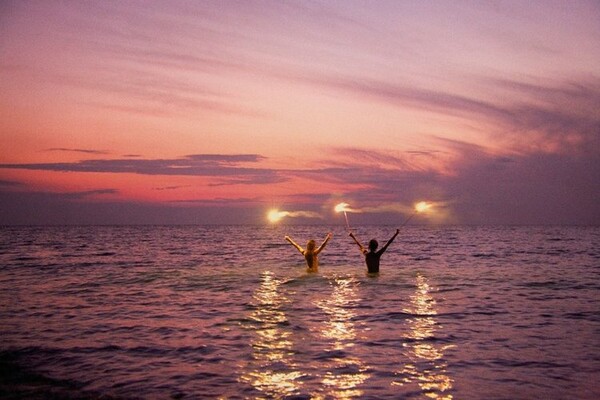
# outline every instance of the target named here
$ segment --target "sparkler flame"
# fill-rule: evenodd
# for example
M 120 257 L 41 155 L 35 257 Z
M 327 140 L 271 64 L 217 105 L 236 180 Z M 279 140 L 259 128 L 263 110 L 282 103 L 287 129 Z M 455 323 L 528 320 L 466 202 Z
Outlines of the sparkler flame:
M 432 207 L 432 204 L 429 203 L 424 201 L 418 202 L 420 203 L 415 204 L 415 211 L 419 213 L 424 212 L 428 210 Z
M 280 211 L 276 209 L 271 209 L 273 210 L 270 210 L 267 216 L 268 220 L 272 223 L 275 223 L 279 221 L 286 216 L 290 215 L 290 213 L 286 211 Z
M 348 203 L 344 202 L 341 202 L 335 206 L 334 210 L 339 213 L 339 212 L 343 212 L 346 224 L 346 229 L 350 230 L 349 220 L 348 219 L 347 212 L 349 212 L 353 211 L 350 207 Z
M 319 213 L 311 211 L 281 211 L 277 209 L 271 209 L 267 215 L 267 219 L 272 223 L 276 223 L 285 217 L 298 218 L 298 217 L 309 218 L 323 218 Z
M 337 212 L 350 212 L 352 211 L 349 204 L 345 202 L 340 202 L 342 203 L 337 204 L 334 209 L 336 213 Z
M 343 213 L 347 229 L 350 229 L 350 227 L 347 213 L 381 212 L 383 211 L 402 212 L 406 210 L 406 207 L 396 203 L 380 205 L 382 206 L 355 209 L 357 208 L 351 208 L 349 203 L 342 202 L 335 205 L 334 209 L 336 213 Z M 278 209 L 272 209 L 267 213 L 267 218 L 271 224 L 279 222 L 285 217 L 324 218 L 319 213 L 311 211 L 281 211 Z M 433 207 L 434 203 L 423 201 L 414 204 L 413 212 L 402 225 L 405 225 L 411 218 L 417 214 L 430 211 Z

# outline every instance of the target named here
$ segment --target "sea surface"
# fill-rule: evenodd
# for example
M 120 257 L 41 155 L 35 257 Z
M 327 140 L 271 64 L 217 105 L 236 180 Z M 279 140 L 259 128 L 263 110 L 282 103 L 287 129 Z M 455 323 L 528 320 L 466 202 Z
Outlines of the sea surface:
M 345 399 L 600 399 L 600 227 L 404 227 L 382 258 L 379 276 L 367 276 L 363 258 L 342 226 L 149 226 L 115 227 L 0 227 L 0 358 L 19 371 L 19 384 L 4 383 L 4 395 L 24 399 L 34 383 L 43 381 L 47 392 L 58 393 L 65 386 L 91 398 L 148 399 L 243 398 Z M 282 239 L 287 233 L 303 246 L 310 237 L 320 242 L 330 230 L 335 236 L 320 255 L 320 272 L 307 274 L 302 255 Z M 355 227 L 356 236 L 365 243 L 376 237 L 382 245 L 394 233 L 394 227 Z

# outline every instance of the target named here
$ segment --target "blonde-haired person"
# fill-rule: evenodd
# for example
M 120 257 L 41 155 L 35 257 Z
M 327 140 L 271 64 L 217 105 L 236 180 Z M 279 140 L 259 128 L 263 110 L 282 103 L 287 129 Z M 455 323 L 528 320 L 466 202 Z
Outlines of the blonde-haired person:
M 321 245 L 316 249 L 316 242 L 312 239 L 307 242 L 306 249 L 303 248 L 286 235 L 284 239 L 294 246 L 304 257 L 306 261 L 307 265 L 307 272 L 318 272 L 318 268 L 319 264 L 318 255 L 325 247 L 328 242 L 332 237 L 332 233 L 328 233 L 325 239 Z

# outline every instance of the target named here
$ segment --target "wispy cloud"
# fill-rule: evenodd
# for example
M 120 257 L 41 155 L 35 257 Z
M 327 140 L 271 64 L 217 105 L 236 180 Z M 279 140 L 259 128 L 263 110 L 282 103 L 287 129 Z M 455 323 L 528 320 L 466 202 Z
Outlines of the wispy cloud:
M 190 187 L 190 185 L 180 185 L 176 186 L 171 186 L 157 187 L 153 188 L 153 190 L 164 191 L 176 190 L 182 188 Z
M 493 132 L 497 137 L 502 135 L 511 137 L 521 147 L 550 152 L 559 152 L 600 151 L 600 107 L 600 78 L 589 78 L 578 82 L 568 82 L 558 85 L 543 86 L 535 84 L 511 81 L 497 81 L 496 88 L 508 87 L 514 91 L 517 98 L 523 98 L 522 102 L 514 100 L 505 106 L 507 111 L 502 118 L 496 119 L 500 126 Z
M 238 207 L 256 206 L 264 203 L 264 200 L 258 197 L 239 197 L 237 198 L 226 198 L 204 199 L 199 199 L 195 198 L 174 200 L 169 201 L 169 203 L 178 204 L 190 204 L 211 207 L 233 206 Z
M 243 166 L 245 164 L 256 164 L 265 159 L 262 155 L 250 154 L 224 155 L 204 154 L 199 154 L 173 159 L 111 159 L 85 160 L 74 162 L 51 163 L 15 164 L 0 164 L 0 168 L 67 172 L 126 173 L 146 175 L 199 176 L 223 178 L 222 185 L 231 184 L 266 184 L 280 182 L 287 179 L 276 170 L 265 168 L 258 168 Z
M 25 186 L 22 182 L 7 180 L 0 180 L 0 187 L 12 188 Z
M 0 224 L 51 224 L 55 225 L 76 224 L 96 224 L 100 225 L 113 224 L 223 224 L 258 223 L 265 221 L 263 212 L 252 209 L 256 204 L 231 201 L 231 204 L 219 201 L 205 204 L 199 203 L 177 203 L 160 204 L 121 200 L 117 201 L 91 201 L 84 196 L 92 195 L 91 191 L 78 193 L 68 192 L 64 193 L 48 192 L 16 192 L 0 190 Z
M 24 196 L 31 195 L 47 196 L 59 200 L 68 202 L 73 201 L 88 200 L 96 196 L 109 195 L 114 195 L 119 193 L 119 190 L 110 188 L 81 191 L 66 191 L 62 192 L 50 191 L 33 191 L 23 190 L 13 191 L 15 185 L 20 189 L 27 189 L 27 187 L 21 184 L 13 185 L 6 185 L 10 187 L 1 188 L 3 187 L 2 181 L 0 181 L 0 192 L 5 195 L 11 193 L 19 194 Z
M 72 152 L 89 154 L 93 154 L 104 155 L 109 154 L 109 152 L 105 150 L 82 149 L 70 148 L 48 148 L 50 149 L 46 149 L 46 151 L 53 152 Z
M 368 188 L 352 189 L 351 184 L 342 197 L 356 207 L 382 212 L 389 211 L 388 204 L 407 204 L 419 200 L 431 200 L 445 205 L 445 222 L 476 224 L 480 223 L 529 224 L 567 223 L 594 224 L 600 223 L 600 208 L 597 201 L 600 196 L 600 187 L 596 182 L 600 172 L 600 152 L 583 157 L 566 154 L 553 154 L 540 152 L 506 155 L 497 155 L 482 147 L 471 143 L 439 138 L 456 153 L 453 174 L 443 174 L 433 171 L 396 171 L 369 165 L 367 174 L 360 167 L 348 174 L 333 174 L 328 178 L 356 183 L 369 184 Z M 408 211 L 400 206 L 395 211 Z
M 445 147 L 456 154 L 453 174 L 443 174 L 434 170 L 412 170 L 388 167 L 395 160 L 384 152 L 372 150 L 372 154 L 362 153 L 364 162 L 358 157 L 351 166 L 344 167 L 348 149 L 337 149 L 328 160 L 335 167 L 329 167 L 324 160 L 320 168 L 304 170 L 262 170 L 257 174 L 249 173 L 247 182 L 263 182 L 264 176 L 278 179 L 303 178 L 321 182 L 312 193 L 283 195 L 277 197 L 286 210 L 305 210 L 318 213 L 326 219 L 332 217 L 333 202 L 347 201 L 354 207 L 370 211 L 353 219 L 357 223 L 398 223 L 411 212 L 410 206 L 416 201 L 425 200 L 443 204 L 434 217 L 444 217 L 437 222 L 478 224 L 483 223 L 526 224 L 546 223 L 600 223 L 600 209 L 596 200 L 600 197 L 600 188 L 596 183 L 600 170 L 600 153 L 579 158 L 568 154 L 553 154 L 541 153 L 499 155 L 472 143 L 440 138 Z M 209 174 L 237 182 L 245 177 L 236 172 L 242 162 L 258 162 L 263 158 L 256 155 L 196 155 L 174 160 L 204 164 L 201 169 L 197 164 L 195 173 Z M 206 213 L 210 208 L 237 207 L 254 210 L 252 215 L 264 213 L 267 206 L 275 205 L 262 196 L 251 197 L 205 199 L 183 198 L 169 203 L 203 207 Z M 78 201 L 98 195 L 117 194 L 116 188 L 50 195 L 54 201 Z M 137 168 L 144 173 L 158 174 L 163 168 L 178 168 L 170 164 L 166 167 L 160 163 Z M 3 196 L 10 200 L 7 193 L 23 187 L 13 185 L 13 181 L 5 181 Z M 132 168 L 118 164 L 119 168 L 96 168 L 96 170 L 130 172 Z M 154 189 L 161 190 L 175 190 L 180 187 L 173 185 Z M 331 192 L 329 182 L 343 189 Z M 388 163 L 380 165 L 372 161 L 380 158 Z M 13 208 L 18 209 L 18 203 L 11 203 Z M 184 163 L 178 167 L 192 168 Z
M 499 106 L 484 100 L 452 93 L 421 88 L 413 85 L 400 85 L 389 81 L 379 80 L 358 76 L 338 76 L 319 74 L 308 75 L 288 76 L 289 79 L 333 90 L 346 92 L 367 100 L 376 100 L 397 106 L 420 109 L 439 113 L 444 115 L 461 116 L 471 116 L 475 114 L 481 114 L 497 118 L 503 117 L 509 111 Z
M 118 194 L 120 190 L 114 189 L 98 189 L 92 190 L 75 192 L 71 192 L 61 193 L 64 199 L 80 200 L 85 199 L 98 195 L 107 195 Z
M 417 150 L 413 151 L 391 150 L 372 148 L 342 147 L 329 148 L 333 157 L 325 163 L 330 167 L 334 167 L 348 169 L 352 169 L 358 167 L 367 173 L 369 168 L 376 167 L 375 169 L 391 169 L 397 172 L 406 171 L 406 172 L 435 170 L 439 167 L 433 162 L 440 158 L 445 152 L 441 150 Z
M 329 75 L 321 73 L 313 74 L 289 74 L 283 78 L 335 91 L 343 92 L 368 101 L 377 101 L 404 108 L 410 108 L 437 113 L 445 117 L 454 116 L 477 122 L 486 126 L 484 134 L 489 134 L 496 138 L 507 135 L 514 139 L 521 137 L 519 144 L 540 140 L 547 140 L 555 149 L 565 145 L 570 149 L 577 147 L 585 147 L 591 142 L 597 145 L 600 122 L 600 78 L 592 77 L 583 77 L 578 80 L 553 81 L 542 84 L 524 81 L 473 76 L 473 80 L 480 82 L 491 93 L 499 92 L 504 94 L 503 100 L 489 100 L 475 94 L 470 96 L 439 90 L 425 89 L 412 84 L 401 85 L 387 80 L 377 80 L 362 76 Z
M 13 210 L 19 210 L 19 195 L 36 197 L 35 206 L 22 212 L 31 215 L 44 200 L 54 200 L 58 214 L 64 201 L 81 205 L 88 200 L 112 197 L 118 189 L 101 189 L 70 193 L 32 193 L 33 185 L 12 181 L 39 182 L 49 177 L 48 188 L 75 187 L 85 181 L 84 173 L 145 175 L 122 194 L 151 189 L 154 196 L 171 199 L 182 194 L 176 208 L 217 208 L 221 205 L 255 208 L 275 197 L 298 209 L 316 211 L 333 197 L 343 197 L 362 208 L 385 211 L 385 204 L 409 204 L 418 198 L 448 203 L 460 222 L 548 222 L 555 215 L 572 216 L 572 221 L 599 220 L 597 206 L 600 144 L 600 79 L 597 72 L 598 6 L 593 2 L 572 3 L 567 14 L 561 5 L 538 6 L 521 2 L 505 5 L 416 2 L 349 3 L 342 8 L 331 2 L 288 2 L 270 1 L 230 2 L 146 1 L 142 4 L 131 2 L 11 2 L 10 18 L 4 18 L 0 70 L 9 78 L 2 81 L 2 92 L 17 103 L 4 113 L 16 116 L 1 133 L 16 150 L 0 164 L 0 190 L 13 195 Z M 192 138 L 189 146 L 202 146 L 210 134 L 210 150 L 224 154 L 177 156 L 142 156 L 146 144 L 137 143 L 150 124 L 154 126 L 152 143 L 166 143 L 168 154 L 186 154 L 187 143 L 172 138 Z M 97 129 L 116 129 L 121 126 L 118 143 L 132 148 L 107 148 Z M 42 163 L 32 144 L 37 134 L 42 135 L 54 162 Z M 374 136 L 365 147 L 340 135 L 351 124 L 353 138 L 368 130 Z M 297 144 L 299 139 L 319 135 L 309 155 Z M 52 120 L 28 118 L 29 104 L 41 104 L 40 117 L 53 115 Z M 255 199 L 247 198 L 249 188 L 222 188 L 228 185 L 262 185 Z M 204 191 L 191 200 L 194 190 L 180 190 L 192 181 Z M 159 175 L 209 178 L 205 179 L 150 179 Z M 299 149 L 297 159 L 286 165 L 289 149 Z M 77 130 L 83 120 L 93 122 L 93 129 Z M 278 159 L 277 169 L 266 162 L 266 155 Z M 66 174 L 36 174 L 28 171 L 70 172 Z M 224 197 L 208 202 L 206 192 Z M 123 185 L 132 177 L 120 177 L 113 182 Z M 63 110 L 81 110 L 81 115 L 71 115 Z M 297 167 L 298 159 L 306 160 L 305 168 Z M 255 152 L 260 154 L 226 154 L 230 152 Z M 304 186 L 293 194 L 295 182 Z M 52 100 L 57 87 L 62 95 Z M 130 211 L 139 206 L 132 199 Z

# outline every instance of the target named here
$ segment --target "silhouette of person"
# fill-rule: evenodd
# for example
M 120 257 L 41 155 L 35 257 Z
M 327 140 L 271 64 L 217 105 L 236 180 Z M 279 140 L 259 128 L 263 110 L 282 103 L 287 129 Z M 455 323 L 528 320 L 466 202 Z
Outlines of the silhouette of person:
M 312 239 L 307 242 L 306 249 L 304 249 L 290 238 L 289 236 L 285 235 L 285 240 L 291 244 L 301 253 L 302 253 L 307 263 L 307 272 L 318 272 L 318 267 L 319 263 L 318 259 L 318 255 L 324 248 L 333 235 L 328 233 L 324 241 L 319 247 L 315 249 L 316 242 Z
M 381 249 L 377 250 L 379 243 L 374 239 L 369 240 L 368 250 L 364 247 L 362 245 L 355 236 L 353 232 L 350 232 L 349 236 L 354 240 L 359 247 L 361 252 L 365 257 L 365 261 L 367 265 L 368 273 L 379 273 L 380 258 L 399 233 L 399 229 L 397 229 L 395 233 Z

